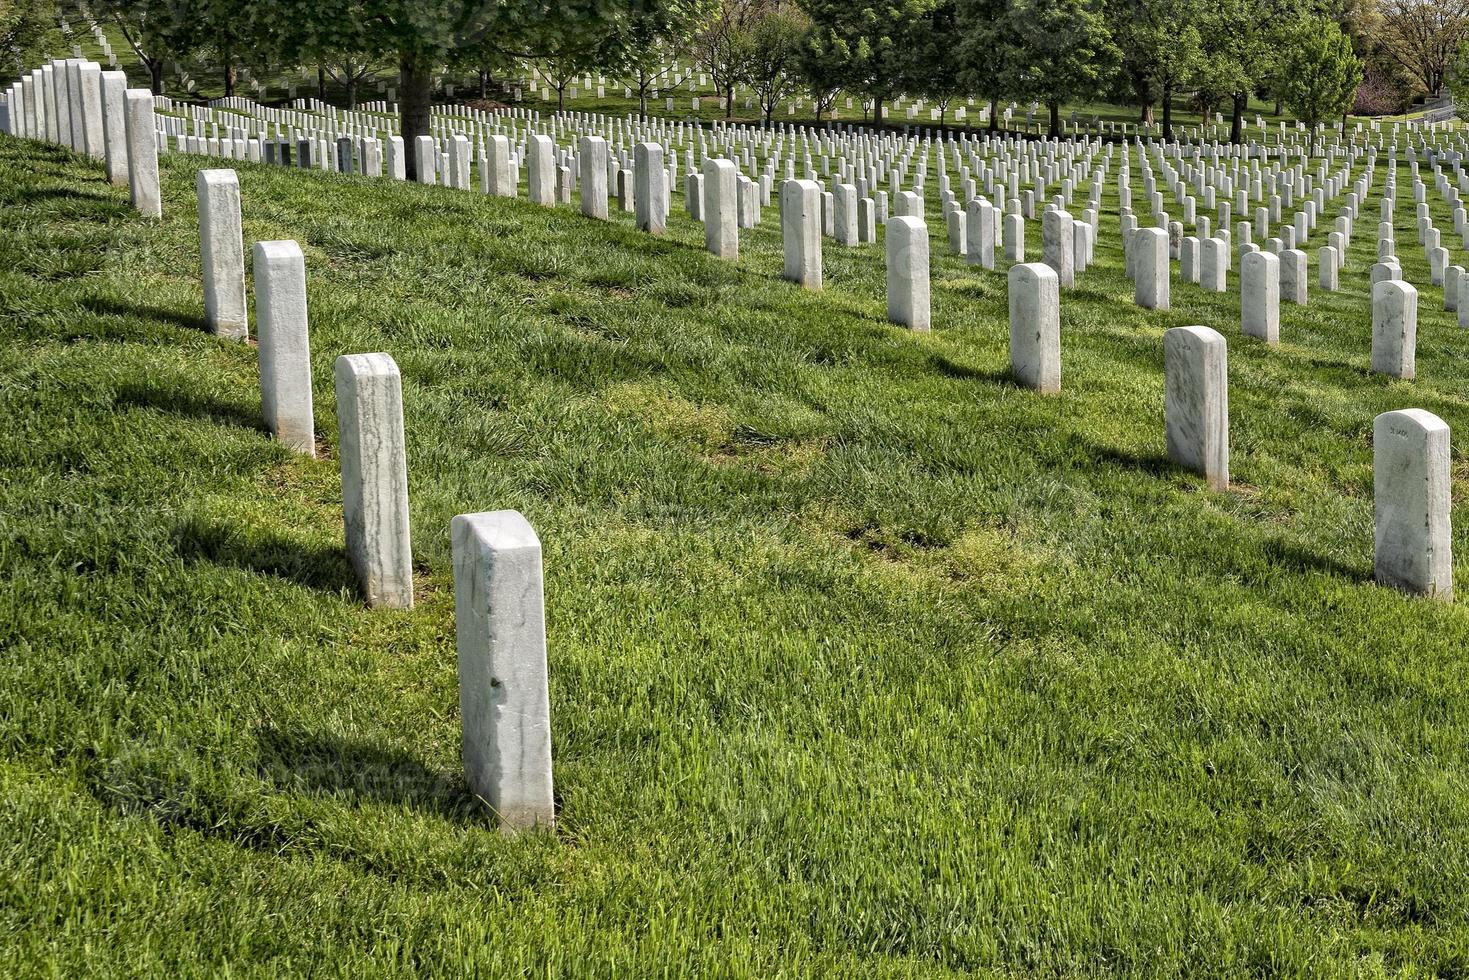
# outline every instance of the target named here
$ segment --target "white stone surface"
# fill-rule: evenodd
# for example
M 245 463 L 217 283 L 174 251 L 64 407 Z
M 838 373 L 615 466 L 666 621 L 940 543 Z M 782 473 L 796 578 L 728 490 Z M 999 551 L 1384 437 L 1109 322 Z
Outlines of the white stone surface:
M 244 341 L 248 336 L 248 311 L 246 301 L 244 255 L 238 177 L 233 169 L 198 170 L 196 180 L 206 322 L 211 331 L 223 338 Z
M 662 145 L 652 142 L 639 142 L 634 149 L 635 199 L 634 203 L 636 228 L 660 237 L 666 231 L 668 185 L 668 175 L 664 168 L 664 154 Z
M 1301 250 L 1288 248 L 1281 251 L 1279 255 L 1280 281 L 1280 295 L 1282 300 L 1303 306 L 1308 304 L 1308 265 L 1306 253 Z
M 533 203 L 548 207 L 554 207 L 556 203 L 556 170 L 555 145 L 550 137 L 542 134 L 531 135 L 528 144 L 527 154 L 528 170 L 528 198 Z
M 536 532 L 518 511 L 500 511 L 456 516 L 451 522 L 462 746 L 466 780 L 472 792 L 493 809 L 502 830 L 513 832 L 554 824 L 554 807 L 549 694 L 545 624 L 542 549 Z
M 131 204 L 143 217 L 162 217 L 162 208 L 155 131 L 155 115 L 152 92 L 146 89 L 131 89 L 126 91 L 126 124 L 128 171 Z
M 486 143 L 486 154 L 488 163 L 489 193 L 496 197 L 507 198 L 515 198 L 518 192 L 516 176 L 511 163 L 509 141 L 506 136 L 495 134 L 489 137 Z
M 1415 286 L 1398 279 L 1380 281 L 1372 288 L 1372 303 L 1373 325 L 1371 355 L 1371 371 L 1403 379 L 1412 379 L 1415 374 L 1416 328 L 1418 295 Z
M 406 455 L 401 384 L 398 366 L 386 352 L 338 356 L 334 373 L 338 421 L 346 547 L 369 607 L 408 609 L 414 605 Z
M 1207 292 L 1224 293 L 1227 289 L 1228 267 L 1230 251 L 1228 243 L 1218 238 L 1206 238 L 1200 244 L 1200 285 Z
M 737 169 L 732 161 L 720 158 L 705 160 L 703 170 L 703 210 L 706 249 L 717 257 L 731 261 L 737 260 L 739 254 Z
M 924 219 L 913 216 L 899 216 L 890 219 L 887 226 L 886 244 L 887 298 L 888 317 L 891 322 L 921 331 L 931 329 L 929 267 L 930 263 L 928 230 Z
M 1061 385 L 1061 355 L 1059 301 L 1059 276 L 1048 263 L 1032 263 L 1013 265 L 1008 274 L 1009 338 L 1011 371 L 1018 383 L 1045 393 L 1059 392 Z
M 1133 234 L 1134 269 L 1136 274 L 1135 291 L 1135 303 L 1142 308 L 1168 310 L 1170 305 L 1169 232 L 1160 228 L 1139 228 Z
M 822 238 L 820 224 L 820 185 L 814 181 L 802 180 L 785 180 L 781 187 L 781 219 L 784 253 L 784 277 L 811 290 L 823 289 Z
M 608 145 L 606 140 L 598 136 L 584 135 L 580 139 L 577 157 L 580 195 L 580 209 L 582 214 L 595 219 L 605 220 L 609 217 L 608 174 Z
M 1453 573 L 1451 547 L 1451 520 L 1450 428 L 1440 418 L 1422 409 L 1411 409 L 1380 414 L 1374 421 L 1373 448 L 1375 523 L 1375 577 L 1377 582 L 1446 601 L 1453 601 Z
M 1051 210 L 1042 215 L 1042 242 L 1043 262 L 1056 271 L 1060 287 L 1067 288 L 1075 287 L 1075 279 L 1073 218 L 1067 211 Z
M 420 184 L 433 185 L 437 182 L 436 165 L 437 154 L 434 138 L 430 136 L 421 135 L 415 138 L 415 161 L 417 180 Z
M 1226 341 L 1216 330 L 1201 326 L 1185 326 L 1170 329 L 1164 332 L 1166 438 L 1169 457 L 1183 467 L 1203 475 L 1213 489 L 1226 489 L 1229 482 L 1229 456 Z
M 990 202 L 982 198 L 977 198 L 968 202 L 967 209 L 966 232 L 967 240 L 965 253 L 968 264 L 991 270 L 995 269 L 995 232 L 994 209 Z
M 1272 345 L 1279 343 L 1279 299 L 1280 287 L 1279 258 L 1270 252 L 1257 251 L 1244 254 L 1241 265 L 1241 329 L 1243 334 L 1261 339 Z
M 120 71 L 110 71 L 101 73 L 102 108 L 105 169 L 109 182 L 118 186 L 128 185 L 128 162 L 126 90 L 127 82 L 125 73 Z
M 280 443 L 309 456 L 315 456 L 315 439 L 304 255 L 295 241 L 269 241 L 255 243 L 253 250 L 257 335 L 263 419 L 268 428 Z

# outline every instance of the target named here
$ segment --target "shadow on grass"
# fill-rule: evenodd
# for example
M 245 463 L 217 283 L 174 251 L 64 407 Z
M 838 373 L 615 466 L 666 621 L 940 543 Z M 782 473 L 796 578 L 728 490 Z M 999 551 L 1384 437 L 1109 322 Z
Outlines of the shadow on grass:
M 227 526 L 196 517 L 178 524 L 173 534 L 176 551 L 185 562 L 205 562 L 277 577 L 305 587 L 335 594 L 346 591 L 356 595 L 358 587 L 356 576 L 342 548 L 312 546 L 255 528 Z
M 1296 572 L 1318 572 L 1344 578 L 1354 582 L 1366 582 L 1372 580 L 1372 570 L 1368 567 L 1360 567 L 1326 556 L 1314 553 L 1289 540 L 1277 538 L 1264 543 L 1261 550 L 1270 562 Z
M 278 792 L 315 796 L 364 800 L 416 809 L 448 820 L 465 823 L 484 823 L 493 817 L 487 806 L 470 792 L 461 773 L 431 769 L 408 754 L 383 746 L 336 735 L 283 730 L 267 727 L 257 735 L 259 777 Z
M 934 355 L 930 360 L 930 366 L 940 374 L 956 379 L 980 381 L 1008 388 L 1020 388 L 1009 369 L 995 370 L 988 370 L 971 367 L 957 362 L 944 355 Z
M 161 321 L 181 328 L 205 333 L 209 332 L 208 326 L 203 316 L 178 312 L 164 308 L 122 303 L 104 298 L 90 297 L 81 301 L 82 307 L 96 314 L 116 316 L 147 321 Z
M 1087 442 L 1085 449 L 1097 463 L 1160 478 L 1176 476 L 1185 472 L 1179 465 L 1165 455 L 1134 453 L 1112 447 Z
M 183 417 L 234 425 L 268 434 L 260 413 L 254 407 L 234 403 L 180 389 L 166 389 L 136 385 L 122 385 L 114 397 L 114 407 L 148 409 Z
M 127 214 L 129 210 L 127 206 L 103 192 L 85 192 L 70 188 L 27 188 L 20 193 L 20 203 L 27 204 L 39 203 L 45 201 L 80 201 L 95 205 L 99 211 L 105 210 L 120 216 Z

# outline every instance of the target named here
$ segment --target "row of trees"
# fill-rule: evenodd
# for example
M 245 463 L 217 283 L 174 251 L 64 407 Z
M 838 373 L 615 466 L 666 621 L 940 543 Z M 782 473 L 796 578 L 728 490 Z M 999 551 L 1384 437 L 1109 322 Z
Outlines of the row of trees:
M 1319 0 L 949 0 L 722 0 L 718 18 L 694 33 L 690 48 L 730 103 L 736 81 L 755 89 L 767 114 L 781 83 L 802 86 L 811 94 L 819 117 L 837 91 L 859 94 L 870 103 L 873 120 L 881 123 L 886 108 L 901 94 L 926 98 L 945 116 L 953 99 L 980 96 L 991 104 L 990 123 L 996 126 L 1002 102 L 1035 101 L 1047 107 L 1051 133 L 1059 131 L 1061 105 L 1096 100 L 1138 104 L 1143 122 L 1153 123 L 1153 106 L 1162 105 L 1162 128 L 1171 134 L 1174 97 L 1188 92 L 1202 111 L 1229 110 L 1233 139 L 1240 139 L 1244 112 L 1251 94 L 1270 94 L 1310 124 L 1340 115 L 1351 105 L 1363 72 L 1355 41 L 1361 27 L 1358 8 L 1326 10 Z
M 1009 100 L 1045 105 L 1053 134 L 1059 130 L 1061 106 L 1098 100 L 1136 104 L 1145 123 L 1161 105 L 1161 126 L 1171 134 L 1175 99 L 1185 95 L 1204 113 L 1227 112 L 1233 140 L 1240 139 L 1249 98 L 1263 94 L 1309 124 L 1339 117 L 1351 107 L 1367 65 L 1377 78 L 1433 90 L 1442 84 L 1469 25 L 1468 0 L 496 0 L 91 0 L 92 15 L 119 27 L 161 94 L 167 63 L 205 66 L 222 74 L 226 94 L 233 93 L 238 70 L 315 64 L 322 87 L 330 74 L 355 98 L 356 86 L 384 66 L 397 73 L 404 137 L 427 133 L 434 75 L 444 70 L 502 78 L 530 60 L 562 98 L 573 78 L 595 70 L 628 79 L 644 107 L 675 61 L 696 64 L 710 76 L 729 114 L 739 85 L 752 93 L 766 117 L 798 91 L 810 98 L 820 120 L 841 92 L 861 99 L 877 123 L 900 95 L 924 98 L 945 116 L 954 99 L 979 97 L 991 104 L 990 125 Z M 46 0 L 11 0 L 31 10 Z

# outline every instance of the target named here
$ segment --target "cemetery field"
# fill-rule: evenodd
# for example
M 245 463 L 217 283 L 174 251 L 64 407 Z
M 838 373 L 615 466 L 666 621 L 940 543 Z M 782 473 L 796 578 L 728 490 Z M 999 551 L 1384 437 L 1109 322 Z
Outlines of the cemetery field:
M 0 974 L 247 972 L 625 976 L 1293 975 L 1439 976 L 1469 973 L 1469 614 L 1373 584 L 1373 417 L 1422 407 L 1453 427 L 1456 502 L 1468 485 L 1469 341 L 1429 280 L 1410 204 L 1396 208 L 1403 275 L 1420 287 L 1416 381 L 1369 374 L 1371 233 L 1384 183 L 1378 173 L 1335 294 L 1312 288 L 1309 307 L 1281 306 L 1280 347 L 1241 337 L 1237 255 L 1225 295 L 1173 279 L 1171 312 L 1139 309 L 1121 264 L 1115 179 L 1108 177 L 1096 261 L 1061 298 L 1063 390 L 1045 397 L 1010 380 L 1005 276 L 949 254 L 932 194 L 933 333 L 888 325 L 882 247 L 825 245 L 825 292 L 785 283 L 776 209 L 741 237 L 738 264 L 714 259 L 676 193 L 665 239 L 635 232 L 630 213 L 606 222 L 463 191 L 230 161 L 239 174 L 245 242 L 297 239 L 306 255 L 319 459 L 290 453 L 262 429 L 256 350 L 204 330 L 194 182 L 201 158 L 162 156 L 163 220 L 141 220 L 96 166 L 58 148 L 0 136 L 0 745 Z M 523 511 L 544 544 L 556 830 L 502 837 L 462 783 L 449 522 L 454 515 L 499 508 Z M 417 608 L 367 610 L 344 552 L 333 359 L 387 351 L 402 369 Z M 1162 331 L 1189 323 L 1213 326 L 1228 338 L 1232 486 L 1217 492 L 1166 459 Z M 1469 513 L 1457 506 L 1454 549 L 1463 568 Z

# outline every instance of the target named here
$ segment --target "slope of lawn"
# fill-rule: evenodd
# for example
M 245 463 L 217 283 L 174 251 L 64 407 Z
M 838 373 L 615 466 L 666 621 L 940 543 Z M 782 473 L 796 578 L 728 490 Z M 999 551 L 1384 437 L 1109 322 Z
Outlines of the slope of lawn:
M 1422 287 L 1417 381 L 1370 376 L 1368 277 L 1383 167 L 1362 214 L 1339 295 L 1314 290 L 1309 308 L 1285 307 L 1278 349 L 1239 336 L 1237 291 L 1214 298 L 1174 278 L 1172 312 L 1139 311 L 1120 268 L 1113 161 L 1097 263 L 1063 299 L 1064 392 L 1042 398 L 1008 380 L 1004 272 L 972 271 L 934 239 L 934 333 L 922 336 L 886 325 L 881 247 L 827 248 L 828 291 L 814 296 L 783 282 L 776 211 L 744 239 L 738 265 L 712 259 L 676 197 L 669 236 L 650 240 L 620 213 L 609 224 L 469 193 L 239 163 L 246 241 L 297 238 L 307 255 L 320 459 L 293 457 L 261 431 L 255 349 L 202 331 L 193 157 L 164 158 L 165 220 L 141 221 L 96 166 L 58 150 L 0 137 L 0 966 L 5 976 L 214 972 L 631 976 L 943 976 L 964 974 L 1460 975 L 1469 969 L 1469 613 L 1372 585 L 1371 419 L 1381 411 L 1421 406 L 1454 427 L 1457 498 L 1469 428 L 1469 337 Z M 552 835 L 499 836 L 461 783 L 448 522 L 458 512 L 519 508 L 541 533 L 545 557 L 558 826 Z M 418 607 L 410 613 L 366 610 L 343 555 L 332 364 L 339 353 L 387 350 L 403 369 Z M 1234 486 L 1218 493 L 1165 460 L 1161 333 L 1197 322 L 1228 336 Z M 1427 284 L 1404 166 L 1397 233 L 1408 279 Z M 1462 569 L 1469 514 L 1458 508 L 1455 538 Z

